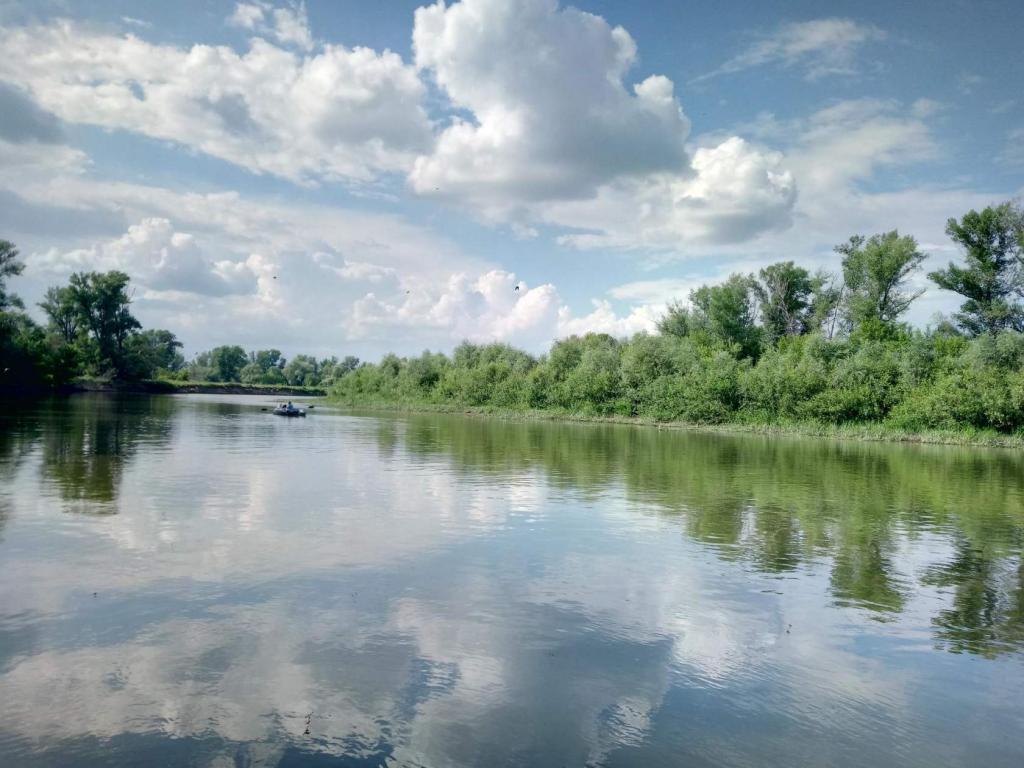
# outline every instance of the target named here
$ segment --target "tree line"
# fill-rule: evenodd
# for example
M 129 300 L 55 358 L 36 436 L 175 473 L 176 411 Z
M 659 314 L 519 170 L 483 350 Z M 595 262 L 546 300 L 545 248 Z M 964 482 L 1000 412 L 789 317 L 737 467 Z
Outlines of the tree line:
M 186 362 L 181 352 L 182 345 L 173 332 L 162 329 L 144 329 L 131 312 L 130 277 L 122 271 L 72 273 L 66 285 L 49 287 L 39 305 L 46 317 L 46 324 L 38 324 L 25 311 L 24 302 L 8 288 L 8 280 L 21 274 L 25 268 L 13 243 L 0 239 L 0 387 L 23 388 L 57 387 L 77 377 L 128 380 L 162 379 L 178 381 L 206 381 L 299 386 L 325 386 L 359 365 L 357 357 L 319 359 L 301 354 L 287 361 L 277 349 L 247 352 L 235 345 L 219 346 Z
M 0 240 L 0 384 L 42 383 L 53 386 L 78 376 L 326 386 L 343 402 L 429 404 L 546 410 L 601 416 L 642 417 L 662 421 L 782 423 L 786 422 L 879 423 L 903 429 L 981 429 L 1016 433 L 1024 426 L 1024 213 L 1008 202 L 948 220 L 946 231 L 964 257 L 926 275 L 934 283 L 963 297 L 959 311 L 923 330 L 910 326 L 903 318 L 922 292 L 919 281 L 924 255 L 914 238 L 894 232 L 853 237 L 835 248 L 842 262 L 838 273 L 814 272 L 787 260 L 692 291 L 688 303 L 672 302 L 658 324 L 658 332 L 620 340 L 603 333 L 559 339 L 539 358 L 505 344 L 460 344 L 450 356 L 429 351 L 409 359 L 387 354 L 375 365 L 351 357 L 322 359 L 300 354 L 287 361 L 276 348 L 248 352 L 236 345 L 219 346 L 185 362 L 175 334 L 163 329 L 144 330 L 130 311 L 129 277 L 121 271 L 73 273 L 67 285 L 50 288 L 40 304 L 48 322 L 35 324 L 6 282 L 24 269 L 13 244 Z
M 335 356 L 319 359 L 310 355 L 298 354 L 288 361 L 277 348 L 247 352 L 241 347 L 236 345 L 223 345 L 199 354 L 185 366 L 168 378 L 198 381 L 231 382 L 246 384 L 305 386 L 331 386 L 339 378 L 360 365 L 358 357 L 348 356 L 340 359 Z
M 387 354 L 378 365 L 362 365 L 338 379 L 333 391 L 343 402 L 360 403 L 446 404 L 555 411 L 601 416 L 644 417 L 661 421 L 780 423 L 792 422 L 873 423 L 914 431 L 927 429 L 1021 431 L 1024 424 L 1024 214 L 1019 207 L 1008 202 L 948 220 L 946 231 L 964 258 L 926 275 L 934 283 L 963 297 L 959 311 L 924 330 L 911 327 L 903 318 L 924 289 L 917 285 L 925 255 L 914 238 L 894 231 L 869 237 L 855 236 L 835 248 L 841 259 L 840 273 L 812 272 L 787 260 L 750 274 L 734 274 L 721 284 L 700 286 L 690 294 L 688 303 L 672 302 L 658 324 L 659 334 L 617 339 L 602 333 L 556 341 L 545 356 L 536 357 L 504 344 L 460 344 L 451 356 L 428 352 L 409 359 Z

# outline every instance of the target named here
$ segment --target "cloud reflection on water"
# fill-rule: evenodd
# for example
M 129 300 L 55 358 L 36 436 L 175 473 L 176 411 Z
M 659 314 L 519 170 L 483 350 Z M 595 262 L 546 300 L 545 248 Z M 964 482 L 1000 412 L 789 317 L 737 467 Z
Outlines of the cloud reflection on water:
M 552 425 L 505 424 L 447 417 L 359 418 L 323 412 L 299 427 L 236 401 L 187 398 L 154 419 L 160 427 L 122 429 L 109 499 L 89 499 L 52 475 L 62 466 L 49 457 L 58 419 L 0 439 L 0 472 L 15 488 L 0 550 L 0 732 L 24 757 L 67 754 L 87 763 L 106 748 L 143 758 L 167 748 L 167 739 L 188 740 L 198 764 L 275 764 L 312 752 L 406 765 L 579 764 L 654 765 L 688 757 L 695 762 L 873 761 L 952 765 L 958 757 L 986 755 L 993 764 L 1022 753 L 1019 742 L 997 750 L 995 732 L 1018 733 L 1023 722 L 1012 695 L 1021 678 L 1018 573 L 1021 522 L 1019 464 L 996 457 L 988 465 L 969 454 L 705 436 Z M 934 648 L 1006 655 L 1007 667 L 980 666 Z M 111 512 L 102 517 L 68 514 L 67 495 L 79 502 Z M 986 716 L 967 733 L 947 723 L 981 709 Z M 106 411 L 98 419 L 137 418 Z

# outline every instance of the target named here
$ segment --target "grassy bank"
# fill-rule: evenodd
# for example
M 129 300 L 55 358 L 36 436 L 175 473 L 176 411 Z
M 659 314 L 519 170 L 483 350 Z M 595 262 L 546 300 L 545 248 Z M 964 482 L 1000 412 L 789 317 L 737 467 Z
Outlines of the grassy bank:
M 736 433 L 801 436 L 868 442 L 887 442 L 1015 448 L 1024 448 L 1024 435 L 1008 435 L 989 430 L 972 429 L 910 431 L 878 423 L 850 424 L 831 424 L 802 421 L 775 423 L 740 421 L 714 424 L 682 421 L 659 421 L 654 418 L 588 414 L 566 410 L 515 409 L 492 406 L 470 406 L 447 403 L 431 403 L 408 401 L 392 401 L 370 398 L 357 400 L 328 396 L 331 405 L 356 412 L 423 413 L 443 413 L 485 417 L 505 420 L 619 424 L 666 429 L 722 433 Z
M 323 388 L 283 385 L 243 384 L 230 382 L 175 381 L 162 379 L 130 381 L 81 378 L 73 381 L 61 390 L 68 393 L 82 392 L 140 393 L 145 394 L 251 394 L 256 395 L 314 397 L 324 396 L 326 392 Z

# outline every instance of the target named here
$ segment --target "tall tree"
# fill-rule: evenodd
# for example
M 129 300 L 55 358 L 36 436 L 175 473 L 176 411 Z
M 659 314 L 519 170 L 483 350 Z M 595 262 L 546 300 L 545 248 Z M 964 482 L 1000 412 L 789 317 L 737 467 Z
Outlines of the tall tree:
M 755 323 L 756 296 L 754 290 L 754 278 L 748 275 L 734 274 L 721 285 L 699 287 L 691 293 L 694 321 L 713 338 L 728 345 L 738 345 L 741 357 L 756 357 L 760 344 L 760 330 Z
M 39 304 L 46 314 L 52 328 L 67 345 L 74 342 L 78 335 L 80 316 L 74 293 L 70 287 L 49 287 L 46 292 L 43 300 Z
M 137 378 L 152 378 L 158 371 L 176 372 L 184 366 L 184 359 L 179 351 L 183 346 L 172 332 L 161 329 L 151 329 L 132 334 L 128 342 L 128 364 L 131 374 Z
M 347 355 L 336 365 L 336 375 L 343 375 L 354 370 L 359 367 L 360 361 L 358 357 Z
M 249 354 L 249 360 L 257 366 L 261 373 L 267 373 L 270 368 L 275 367 L 282 369 L 285 367 L 286 361 L 279 349 L 273 349 L 255 351 Z
M 970 334 L 994 333 L 1004 329 L 1024 330 L 1024 309 L 1018 299 L 1024 294 L 1024 213 L 1008 203 L 978 211 L 970 210 L 959 222 L 952 218 L 947 221 L 946 234 L 964 250 L 965 263 L 962 267 L 950 262 L 947 268 L 930 272 L 929 276 L 939 287 L 958 293 L 966 299 L 954 317 L 958 325 Z
M 311 386 L 319 383 L 319 366 L 315 357 L 308 355 L 299 354 L 292 358 L 283 369 L 282 372 L 289 384 L 297 386 Z
M 677 299 L 668 304 L 666 312 L 657 322 L 658 331 L 664 335 L 683 337 L 689 335 L 692 324 L 692 317 L 689 308 Z
M 918 270 L 926 255 L 918 250 L 917 241 L 911 236 L 900 236 L 896 230 L 883 234 L 877 234 L 866 240 L 863 236 L 852 236 L 848 242 L 834 249 L 843 256 L 842 263 L 845 291 L 843 312 L 850 329 L 874 330 L 891 329 L 923 290 L 908 290 L 908 278 Z
M 235 345 L 226 345 L 214 348 L 210 353 L 211 378 L 216 381 L 227 382 L 239 382 L 241 369 L 246 365 L 248 358 L 242 347 Z
M 71 275 L 70 286 L 82 325 L 87 329 L 96 345 L 96 363 L 102 368 L 112 369 L 118 375 L 123 372 L 125 364 L 125 343 L 131 332 L 142 326 L 130 311 L 130 299 L 127 289 L 130 277 L 119 270 L 104 273 L 76 273 Z
M 5 311 L 10 308 L 22 308 L 23 304 L 17 295 L 7 292 L 6 283 L 8 278 L 20 275 L 24 268 L 24 263 L 18 260 L 19 252 L 13 243 L 5 240 L 0 240 L 0 312 Z
M 774 344 L 784 337 L 807 334 L 813 325 L 813 301 L 817 285 L 815 278 L 804 268 L 795 266 L 792 261 L 773 264 L 760 270 L 758 281 L 752 285 L 759 302 L 762 322 L 767 343 Z
M 820 271 L 814 276 L 815 284 L 814 299 L 812 305 L 812 328 L 821 330 L 828 339 L 833 338 L 842 307 L 844 288 L 841 283 L 837 284 L 836 276 L 824 271 Z

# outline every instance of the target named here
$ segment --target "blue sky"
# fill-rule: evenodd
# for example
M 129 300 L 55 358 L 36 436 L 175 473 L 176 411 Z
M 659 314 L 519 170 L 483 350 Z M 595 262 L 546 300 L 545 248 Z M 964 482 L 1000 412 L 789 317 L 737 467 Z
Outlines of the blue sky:
M 1024 6 L 1013 2 L 761 3 L 464 0 L 454 3 L 378 2 L 14 2 L 0 2 L 0 25 L 7 53 L 0 70 L 0 235 L 19 244 L 29 266 L 16 288 L 29 302 L 77 269 L 123 269 L 134 277 L 136 313 L 145 324 L 175 330 L 191 352 L 223 343 L 375 358 L 387 350 L 449 349 L 463 338 L 507 341 L 540 351 L 555 337 L 594 329 L 623 335 L 650 328 L 666 302 L 700 284 L 783 259 L 834 271 L 839 263 L 831 248 L 851 235 L 894 229 L 914 235 L 936 263 L 958 258 L 943 232 L 945 218 L 1024 193 L 1024 56 L 1019 52 Z M 929 288 L 909 317 L 921 325 L 956 307 L 956 297 Z

